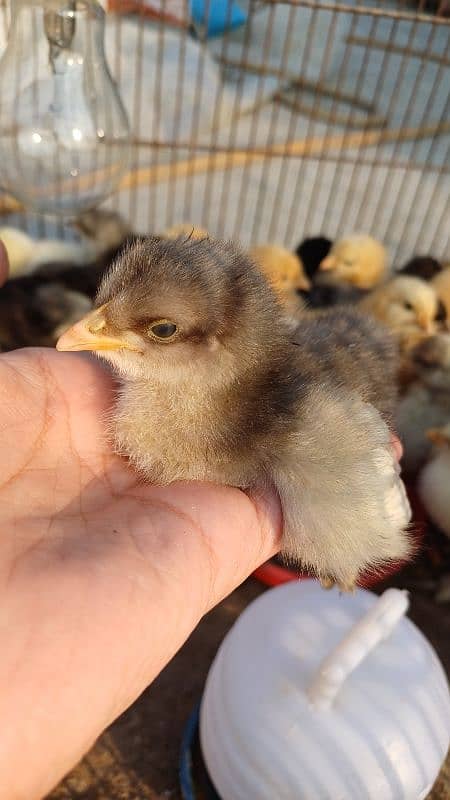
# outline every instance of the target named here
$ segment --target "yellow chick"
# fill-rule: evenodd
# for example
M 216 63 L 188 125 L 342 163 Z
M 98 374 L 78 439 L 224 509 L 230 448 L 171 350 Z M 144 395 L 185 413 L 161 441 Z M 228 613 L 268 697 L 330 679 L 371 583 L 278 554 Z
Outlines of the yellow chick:
M 293 291 L 303 290 L 308 291 L 311 287 L 311 283 L 304 271 L 303 265 L 299 257 L 292 253 L 284 247 L 276 245 L 261 245 L 250 248 L 249 254 L 259 267 L 275 291 L 283 293 Z
M 165 230 L 161 237 L 168 239 L 175 239 L 182 236 L 186 236 L 192 239 L 202 239 L 206 238 L 210 235 L 207 230 L 203 228 L 195 226 L 191 223 L 180 223 Z
M 350 285 L 362 289 L 371 289 L 380 283 L 387 277 L 388 269 L 388 259 L 386 249 L 375 239 L 367 235 L 361 235 L 355 234 L 339 240 L 333 245 L 329 254 L 320 262 L 319 271 L 330 274 L 318 276 L 320 281 Z
M 0 239 L 2 240 L 8 254 L 9 264 L 10 276 L 13 277 L 28 271 L 30 263 L 32 259 L 34 242 L 32 238 L 20 230 L 12 227 L 0 228 Z
M 307 290 L 311 289 L 311 284 L 304 271 L 301 260 L 284 247 L 275 245 L 260 245 L 250 249 L 249 254 L 266 278 L 286 311 L 291 315 L 293 320 L 305 309 L 305 305 L 298 293 L 299 290 Z
M 436 318 L 439 311 L 438 297 L 433 287 L 421 279 L 407 276 L 400 276 L 392 279 L 368 294 L 364 299 L 360 301 L 359 306 L 385 324 L 394 334 L 399 342 L 401 351 L 405 354 L 422 339 L 435 333 L 440 329 Z
M 439 299 L 445 308 L 447 319 L 447 327 L 449 327 L 450 317 L 450 265 L 447 265 L 443 270 L 432 279 L 431 284 L 436 292 Z

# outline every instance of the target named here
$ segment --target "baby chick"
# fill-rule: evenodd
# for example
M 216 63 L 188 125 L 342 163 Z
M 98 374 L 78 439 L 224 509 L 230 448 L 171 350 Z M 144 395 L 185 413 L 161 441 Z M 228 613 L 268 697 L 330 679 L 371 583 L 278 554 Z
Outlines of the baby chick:
M 92 308 L 92 301 L 84 294 L 69 288 L 54 280 L 42 281 L 31 275 L 8 281 L 0 290 L 0 351 L 4 352 L 27 346 L 54 346 L 58 338 L 65 330 L 82 317 Z
M 0 350 L 5 351 L 27 346 L 55 346 L 57 339 L 61 332 L 83 316 L 91 307 L 102 277 L 111 264 L 108 258 L 84 267 L 59 264 L 51 264 L 40 267 L 32 274 L 8 280 L 4 286 L 0 288 Z
M 311 570 L 325 582 L 335 581 L 345 588 L 353 587 L 361 573 L 389 561 L 405 559 L 411 549 L 405 529 L 410 511 L 392 452 L 388 424 L 393 410 L 396 362 L 395 348 L 388 334 L 377 323 L 351 310 L 305 317 L 293 334 L 269 285 L 253 262 L 232 244 L 208 240 L 148 240 L 131 247 L 104 278 L 97 297 L 97 309 L 63 335 L 56 346 L 60 350 L 92 350 L 111 363 L 121 378 L 121 386 L 110 423 L 116 447 L 148 481 L 163 485 L 179 480 L 212 481 L 255 490 L 274 483 L 281 500 L 284 517 L 283 553 L 288 560 Z
M 126 220 L 118 212 L 102 209 L 90 209 L 79 216 L 75 221 L 74 225 L 84 238 L 94 246 L 97 258 L 102 257 L 111 261 L 121 252 L 122 248 L 139 237 L 135 234 Z
M 422 339 L 437 332 L 439 328 L 437 318 L 439 314 L 439 305 L 436 293 L 430 285 L 418 278 L 398 276 L 372 291 L 360 301 L 359 307 L 386 324 L 397 339 L 402 352 L 406 353 Z
M 39 266 L 48 262 L 68 263 L 80 265 L 93 257 L 92 248 L 86 243 L 79 243 L 48 239 L 36 240 L 20 230 L 12 227 L 2 227 L 0 231 L 0 238 L 3 242 L 8 254 L 10 274 L 13 277 L 32 272 Z
M 446 314 L 446 323 L 449 328 L 450 320 L 450 266 L 446 266 L 440 273 L 435 276 L 431 282 L 432 286 L 436 292 L 440 301 L 444 306 Z
M 415 474 L 430 455 L 431 444 L 425 433 L 429 428 L 442 426 L 450 417 L 450 334 L 440 333 L 437 335 L 424 339 L 410 352 L 408 360 L 414 377 L 400 401 L 396 413 L 396 427 L 405 448 L 402 462 L 403 469 L 406 473 Z
M 333 244 L 331 240 L 322 236 L 317 236 L 304 239 L 297 247 L 296 252 L 303 265 L 305 273 L 309 279 L 313 281 L 319 269 L 320 264 L 328 255 Z
M 430 429 L 427 433 L 430 440 L 435 445 L 436 453 L 430 462 L 425 466 L 420 475 L 418 483 L 419 494 L 426 510 L 433 522 L 450 538 L 450 422 L 441 428 Z
M 308 291 L 312 285 L 304 272 L 300 259 L 285 248 L 277 245 L 263 245 L 250 248 L 249 254 L 263 273 L 284 307 L 288 312 L 295 315 L 304 308 L 299 294 L 301 290 Z
M 328 274 L 321 278 L 322 282 L 344 284 L 361 289 L 370 289 L 376 286 L 386 278 L 388 270 L 388 262 L 386 250 L 378 241 L 368 235 L 355 235 L 340 240 L 334 243 L 328 256 L 321 261 L 319 270 Z
M 431 256 L 415 256 L 401 268 L 399 272 L 403 275 L 408 275 L 420 278 L 424 280 L 429 281 L 439 274 L 442 269 L 442 264 Z

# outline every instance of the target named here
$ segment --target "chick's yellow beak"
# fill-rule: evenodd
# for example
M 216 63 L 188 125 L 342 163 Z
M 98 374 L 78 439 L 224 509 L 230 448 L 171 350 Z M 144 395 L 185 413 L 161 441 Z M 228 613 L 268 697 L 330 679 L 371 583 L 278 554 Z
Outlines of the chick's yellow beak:
M 418 318 L 419 326 L 428 334 L 434 333 L 434 326 L 433 322 L 426 313 L 419 313 Z
M 106 331 L 107 325 L 103 310 L 104 307 L 100 307 L 86 316 L 62 334 L 56 344 L 56 349 L 60 351 L 98 351 L 107 350 L 112 351 L 125 350 L 137 352 L 142 352 L 135 342 L 130 339 L 126 334 L 119 336 L 114 336 L 108 335 Z

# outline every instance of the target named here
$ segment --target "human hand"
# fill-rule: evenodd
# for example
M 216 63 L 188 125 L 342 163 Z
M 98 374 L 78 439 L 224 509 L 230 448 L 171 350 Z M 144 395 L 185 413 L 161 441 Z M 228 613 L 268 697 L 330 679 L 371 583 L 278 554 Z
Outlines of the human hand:
M 0 358 L 0 626 L 2 655 L 0 661 L 0 750 L 1 800 L 41 798 L 87 751 L 101 732 L 140 694 L 176 652 L 203 615 L 277 550 L 281 524 L 276 498 L 250 498 L 237 489 L 188 483 L 162 488 L 141 485 L 127 463 L 113 454 L 104 435 L 104 420 L 113 392 L 112 380 L 98 363 L 77 354 L 60 354 L 50 350 L 32 349 L 3 354 Z M 0 256 L 0 271 L 6 272 Z

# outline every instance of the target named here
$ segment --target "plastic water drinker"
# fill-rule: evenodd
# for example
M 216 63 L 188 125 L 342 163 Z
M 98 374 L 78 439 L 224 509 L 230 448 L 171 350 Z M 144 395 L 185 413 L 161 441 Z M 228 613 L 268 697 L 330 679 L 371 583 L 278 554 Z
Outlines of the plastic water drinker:
M 344 596 L 336 590 L 326 592 L 314 581 L 284 584 L 262 595 L 246 609 L 224 640 L 209 672 L 200 712 L 200 741 L 205 764 L 221 800 L 404 800 L 424 800 L 431 789 L 447 753 L 450 737 L 450 696 L 445 674 L 433 648 L 414 624 L 405 617 L 408 606 L 408 593 L 390 588 L 380 597 L 363 590 Z

